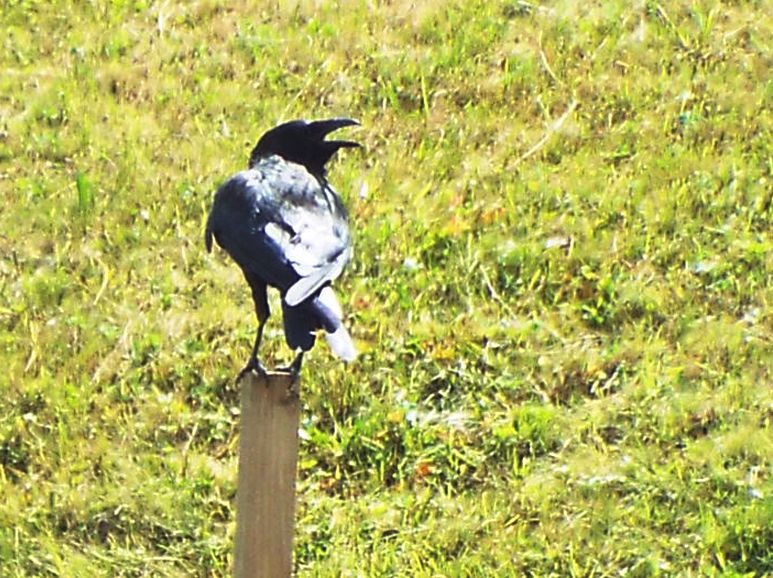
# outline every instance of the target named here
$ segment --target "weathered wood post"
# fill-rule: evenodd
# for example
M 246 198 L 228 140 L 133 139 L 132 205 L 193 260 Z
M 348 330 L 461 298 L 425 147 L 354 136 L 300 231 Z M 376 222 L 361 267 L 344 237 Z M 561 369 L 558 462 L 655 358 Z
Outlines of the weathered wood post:
M 299 385 L 290 374 L 270 372 L 264 376 L 249 371 L 240 379 L 241 395 L 241 430 L 240 434 L 236 507 L 237 514 L 234 578 L 290 578 L 292 571 L 292 559 L 294 524 L 296 476 L 299 444 L 298 435 L 300 408 Z

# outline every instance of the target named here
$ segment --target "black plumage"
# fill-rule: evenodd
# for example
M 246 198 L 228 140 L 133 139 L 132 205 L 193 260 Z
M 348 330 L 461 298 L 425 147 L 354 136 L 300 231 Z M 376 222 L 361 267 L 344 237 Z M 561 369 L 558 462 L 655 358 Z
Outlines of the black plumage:
M 290 367 L 292 371 L 299 372 L 304 352 L 313 348 L 316 330 L 323 329 L 333 351 L 344 360 L 351 361 L 357 356 L 354 345 L 343 323 L 341 309 L 330 285 L 342 272 L 352 254 L 347 212 L 340 197 L 327 180 L 325 165 L 339 148 L 360 146 L 352 141 L 325 140 L 326 135 L 340 128 L 357 124 L 352 119 L 339 118 L 310 122 L 298 120 L 282 124 L 263 134 L 251 154 L 248 169 L 233 176 L 217 190 L 207 223 L 205 237 L 207 249 L 211 251 L 213 238 L 241 268 L 252 292 L 258 326 L 252 353 L 246 369 L 264 370 L 257 356 L 264 327 L 270 313 L 267 296 L 267 286 L 277 288 L 281 294 L 285 338 L 290 348 L 299 351 Z

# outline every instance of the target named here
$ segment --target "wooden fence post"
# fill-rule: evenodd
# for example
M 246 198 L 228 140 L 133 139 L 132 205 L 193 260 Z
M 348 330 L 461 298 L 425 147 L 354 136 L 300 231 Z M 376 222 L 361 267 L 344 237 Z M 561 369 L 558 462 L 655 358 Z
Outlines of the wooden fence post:
M 270 372 L 264 376 L 249 371 L 240 379 L 241 395 L 241 429 L 239 446 L 238 477 L 236 511 L 237 515 L 234 578 L 290 578 L 292 571 L 292 560 L 295 502 L 295 486 L 299 444 L 298 435 L 300 410 L 299 385 L 290 374 Z

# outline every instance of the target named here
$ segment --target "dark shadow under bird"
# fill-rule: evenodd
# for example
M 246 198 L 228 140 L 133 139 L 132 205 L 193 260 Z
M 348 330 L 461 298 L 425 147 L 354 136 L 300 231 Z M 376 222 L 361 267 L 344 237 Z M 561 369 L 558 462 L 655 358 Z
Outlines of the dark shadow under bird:
M 280 125 L 264 133 L 251 153 L 248 169 L 234 175 L 217 190 L 207 222 L 205 236 L 207 250 L 211 251 L 213 238 L 240 267 L 251 289 L 258 325 L 252 352 L 245 370 L 265 371 L 257 356 L 265 324 L 270 314 L 266 287 L 274 287 L 280 291 L 285 338 L 289 347 L 298 352 L 288 369 L 296 374 L 300 369 L 304 353 L 313 347 L 317 330 L 323 330 L 333 352 L 347 362 L 357 357 L 355 347 L 342 321 L 343 313 L 330 284 L 342 273 L 352 254 L 347 212 L 340 197 L 327 180 L 325 165 L 339 149 L 360 146 L 354 142 L 342 140 L 324 140 L 328 134 L 338 129 L 359 123 L 351 119 L 337 118 L 317 121 L 294 120 Z

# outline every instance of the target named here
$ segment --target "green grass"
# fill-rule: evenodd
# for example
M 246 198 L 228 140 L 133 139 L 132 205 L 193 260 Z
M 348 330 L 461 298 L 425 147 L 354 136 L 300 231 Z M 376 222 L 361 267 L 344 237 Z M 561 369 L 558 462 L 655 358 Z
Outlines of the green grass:
M 773 283 L 770 41 L 773 36 L 769 2 L 502 1 L 290 3 L 3 1 L 0 14 L 0 365 L 0 576 L 227 576 L 232 562 L 239 395 L 233 380 L 248 355 L 255 324 L 246 284 L 222 252 L 204 253 L 203 223 L 217 184 L 242 167 L 257 136 L 280 120 L 348 115 L 364 125 L 346 134 L 366 145 L 363 153 L 345 152 L 331 167 L 331 179 L 348 201 L 356 239 L 356 257 L 338 287 L 362 356 L 346 368 L 320 343 L 305 364 L 296 557 L 298 576 L 766 576 L 773 573 Z M 274 365 L 290 359 L 274 315 L 263 354 Z

